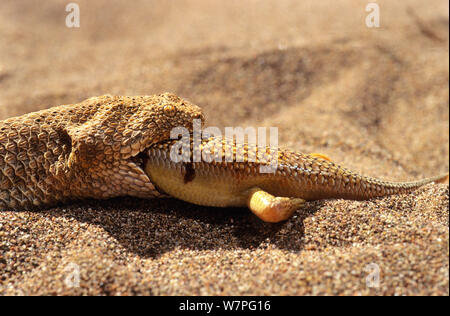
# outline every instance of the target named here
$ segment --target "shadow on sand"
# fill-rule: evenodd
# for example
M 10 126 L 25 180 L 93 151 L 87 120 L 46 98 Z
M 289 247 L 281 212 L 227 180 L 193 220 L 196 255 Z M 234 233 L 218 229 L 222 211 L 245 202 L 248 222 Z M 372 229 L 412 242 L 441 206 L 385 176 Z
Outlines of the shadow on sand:
M 262 222 L 247 209 L 243 208 L 221 208 L 203 207 L 172 199 L 159 199 L 147 200 L 131 198 L 117 198 L 112 200 L 102 201 L 90 200 L 60 208 L 42 212 L 46 216 L 62 216 L 82 222 L 99 226 L 105 230 L 127 250 L 145 258 L 151 257 L 156 258 L 176 248 L 196 250 L 230 249 L 252 249 L 271 245 L 291 251 L 300 251 L 303 247 L 304 219 L 312 215 L 323 203 L 319 201 L 309 203 L 302 209 L 296 212 L 294 217 L 283 223 L 272 224 Z

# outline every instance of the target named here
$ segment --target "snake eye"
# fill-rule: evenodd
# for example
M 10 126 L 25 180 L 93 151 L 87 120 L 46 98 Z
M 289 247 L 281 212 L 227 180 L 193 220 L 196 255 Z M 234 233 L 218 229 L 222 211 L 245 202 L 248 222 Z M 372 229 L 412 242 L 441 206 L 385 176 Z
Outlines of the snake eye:
M 175 106 L 174 106 L 170 104 L 163 106 L 163 110 L 166 115 L 171 117 L 175 115 L 176 111 L 176 110 Z

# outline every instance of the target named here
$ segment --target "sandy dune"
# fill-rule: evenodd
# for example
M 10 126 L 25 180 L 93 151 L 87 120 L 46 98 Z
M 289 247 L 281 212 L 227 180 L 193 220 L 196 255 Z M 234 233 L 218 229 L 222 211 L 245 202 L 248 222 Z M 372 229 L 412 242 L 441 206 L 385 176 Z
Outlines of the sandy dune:
M 104 94 L 135 95 L 173 92 L 204 108 L 209 126 L 278 126 L 280 144 L 303 152 L 323 152 L 339 163 L 364 174 L 391 180 L 410 180 L 449 172 L 449 28 L 448 1 L 379 1 L 381 28 L 366 28 L 365 2 L 357 1 L 132 1 L 80 1 L 81 28 L 72 30 L 65 26 L 64 1 L 0 1 L 0 119 L 60 104 L 75 103 L 91 96 Z M 274 225 L 263 224 L 245 209 L 222 209 L 199 207 L 175 200 L 143 200 L 128 198 L 105 201 L 88 201 L 40 212 L 0 212 L 0 295 L 58 294 L 259 295 L 339 294 L 344 295 L 449 295 L 449 185 L 427 185 L 411 194 L 364 201 L 331 200 L 312 202 L 285 223 Z M 75 267 L 79 268 L 81 279 L 78 287 L 65 282 Z M 379 286 L 373 287 L 365 281 L 378 268 L 380 273 Z

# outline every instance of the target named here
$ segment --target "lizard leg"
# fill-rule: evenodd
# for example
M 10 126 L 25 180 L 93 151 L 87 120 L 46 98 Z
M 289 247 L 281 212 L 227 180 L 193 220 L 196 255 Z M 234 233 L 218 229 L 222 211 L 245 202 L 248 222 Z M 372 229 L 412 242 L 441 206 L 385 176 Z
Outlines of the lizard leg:
M 249 190 L 247 204 L 250 210 L 263 221 L 268 222 L 275 223 L 286 220 L 291 217 L 293 213 L 301 207 L 305 202 L 305 200 L 298 198 L 276 197 L 261 189 L 256 187 Z

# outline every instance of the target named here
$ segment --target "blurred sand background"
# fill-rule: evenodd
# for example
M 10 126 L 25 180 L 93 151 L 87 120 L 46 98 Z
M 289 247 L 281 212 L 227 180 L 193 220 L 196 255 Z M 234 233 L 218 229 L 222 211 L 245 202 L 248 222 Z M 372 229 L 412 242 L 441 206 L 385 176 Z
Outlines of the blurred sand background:
M 65 5 L 70 1 L 2 1 L 0 7 L 0 119 L 60 104 L 75 103 L 92 96 L 105 94 L 140 95 L 172 92 L 202 107 L 206 113 L 208 126 L 275 126 L 279 128 L 279 144 L 304 152 L 323 152 L 339 163 L 365 174 L 391 180 L 411 180 L 447 172 L 449 168 L 449 32 L 448 1 L 379 1 L 381 28 L 367 28 L 365 22 L 367 1 L 265 1 L 261 0 L 193 1 L 79 1 L 82 27 L 72 30 L 65 26 Z M 124 294 L 183 295 L 301 295 L 305 294 L 374 295 L 449 295 L 449 185 L 427 185 L 411 194 L 360 202 L 337 200 L 311 202 L 287 222 L 275 225 L 263 224 L 245 209 L 222 209 L 199 207 L 175 200 L 143 200 L 128 198 L 105 201 L 88 201 L 40 212 L 0 212 L 0 295 L 73 294 L 116 295 Z M 380 268 L 380 287 L 370 288 L 365 282 L 374 263 Z M 65 281 L 72 268 L 72 263 L 80 267 L 80 287 L 70 287 Z

